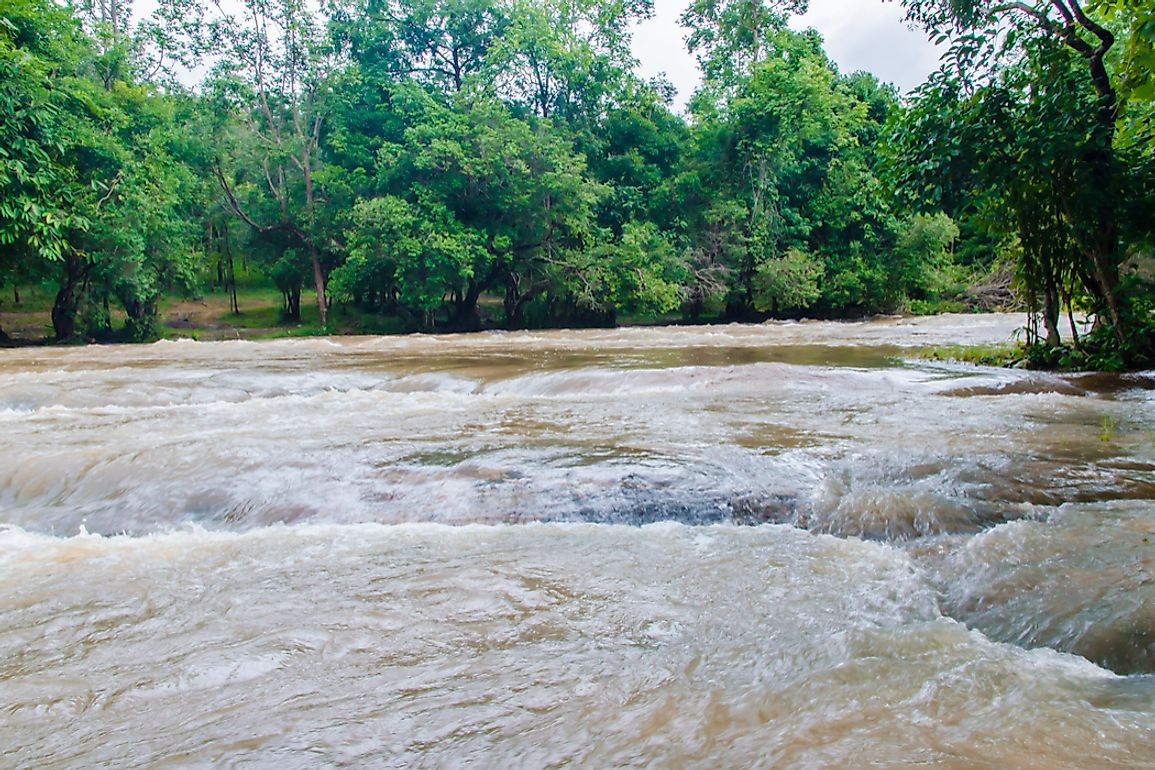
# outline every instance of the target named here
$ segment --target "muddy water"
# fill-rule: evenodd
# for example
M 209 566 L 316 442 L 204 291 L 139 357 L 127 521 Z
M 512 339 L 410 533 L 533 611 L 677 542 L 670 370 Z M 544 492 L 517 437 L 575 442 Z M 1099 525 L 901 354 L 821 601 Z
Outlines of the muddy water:
M 1020 318 L 990 316 L 891 321 L 375 339 L 355 338 L 4 351 L 0 362 L 0 764 L 24 767 L 836 767 L 1155 767 L 1155 391 L 1152 376 L 1064 377 L 919 360 L 914 347 L 1009 339 Z

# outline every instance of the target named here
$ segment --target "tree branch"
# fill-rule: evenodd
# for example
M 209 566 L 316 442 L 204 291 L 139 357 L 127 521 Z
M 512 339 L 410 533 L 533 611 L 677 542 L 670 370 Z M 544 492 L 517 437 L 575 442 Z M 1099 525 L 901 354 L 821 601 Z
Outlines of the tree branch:
M 99 208 L 111 198 L 120 182 L 123 178 L 122 172 L 118 172 L 108 187 L 105 195 L 98 200 L 95 207 Z
M 1055 27 L 1054 23 L 1045 12 L 1021 2 L 1012 2 L 992 7 L 989 12 L 993 15 L 1006 13 L 1010 11 L 1018 11 L 1034 19 L 1045 29 L 1051 32 L 1055 32 Z
M 1100 42 L 1100 51 L 1105 54 L 1108 49 L 1114 44 L 1115 40 L 1114 35 L 1109 31 L 1087 16 L 1077 0 L 1066 0 L 1069 4 L 1072 11 L 1075 17 L 1082 26 L 1096 36 Z
M 258 232 L 263 233 L 268 232 L 271 228 L 264 226 L 258 224 L 247 215 L 241 208 L 238 201 L 221 168 L 219 163 L 214 163 L 212 168 L 214 175 L 217 179 L 225 195 L 230 209 L 249 226 Z

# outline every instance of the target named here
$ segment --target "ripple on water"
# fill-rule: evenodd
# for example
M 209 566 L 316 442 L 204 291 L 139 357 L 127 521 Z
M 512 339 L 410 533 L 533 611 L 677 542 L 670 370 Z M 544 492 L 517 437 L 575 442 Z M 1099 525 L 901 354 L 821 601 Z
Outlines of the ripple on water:
M 7 529 L 0 529 L 0 743 L 4 765 L 53 767 L 166 763 L 191 766 L 510 767 L 1154 767 L 1155 697 L 1150 676 L 1118 677 L 1089 661 L 1124 671 L 1151 670 L 1150 500 L 1155 479 L 1155 401 L 1140 380 L 1065 378 L 896 360 L 911 345 L 1006 337 L 1010 318 L 941 318 L 752 326 L 118 347 L 117 366 L 106 368 L 108 350 L 15 351 L 0 363 L 0 506 Z M 138 537 L 47 537 L 85 529 Z M 482 526 L 468 523 L 544 521 L 583 523 Z M 736 527 L 718 521 L 796 525 Z
M 1155 749 L 1155 703 L 1144 702 L 1141 685 L 1124 692 L 1107 673 L 1077 658 L 1001 645 L 938 615 L 934 591 L 904 552 L 886 545 L 810 535 L 789 527 L 692 527 L 664 524 L 639 528 L 585 525 L 475 526 L 296 526 L 237 534 L 193 532 L 143 538 L 50 538 L 9 531 L 0 536 L 7 624 L 0 631 L 0 674 L 11 697 L 0 731 L 8 762 L 39 767 L 162 762 L 260 766 L 448 767 L 473 762 L 504 767 L 717 766 L 853 766 L 865 761 L 886 766 L 1023 767 L 1142 765 Z M 89 621 L 107 610 L 105 629 L 95 634 Z
M 1013 522 L 994 528 L 964 542 L 944 556 L 929 559 L 942 590 L 942 610 L 997 639 L 1029 647 L 1049 647 L 1078 654 L 1122 674 L 1155 672 L 1155 521 L 1150 503 L 1065 504 L 1046 520 Z

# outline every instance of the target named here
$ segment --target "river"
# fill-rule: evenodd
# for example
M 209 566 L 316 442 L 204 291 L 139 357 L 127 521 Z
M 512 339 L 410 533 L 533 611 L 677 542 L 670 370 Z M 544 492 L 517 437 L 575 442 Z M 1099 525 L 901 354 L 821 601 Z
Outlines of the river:
M 1000 315 L 697 327 L 18 349 L 0 354 L 0 767 L 700 768 L 1044 768 L 1155 767 L 1155 374 L 1062 376 L 919 359 L 916 347 L 1009 340 L 1022 318 Z

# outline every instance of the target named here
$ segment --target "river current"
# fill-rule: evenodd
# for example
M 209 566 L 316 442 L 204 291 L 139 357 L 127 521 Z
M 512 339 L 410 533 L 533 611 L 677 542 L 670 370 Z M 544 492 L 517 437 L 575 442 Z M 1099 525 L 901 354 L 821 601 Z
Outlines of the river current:
M 490 768 L 900 768 L 1155 768 L 1155 374 L 1062 376 L 926 360 L 917 347 L 1008 341 L 1022 317 L 992 315 L 824 323 L 200 343 L 0 351 L 0 767 Z

